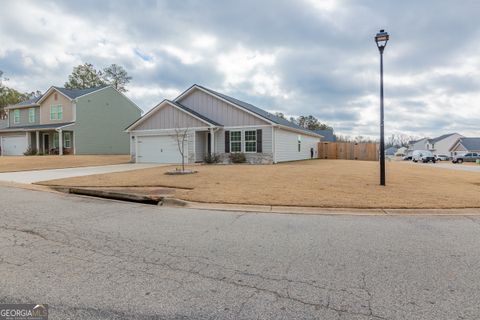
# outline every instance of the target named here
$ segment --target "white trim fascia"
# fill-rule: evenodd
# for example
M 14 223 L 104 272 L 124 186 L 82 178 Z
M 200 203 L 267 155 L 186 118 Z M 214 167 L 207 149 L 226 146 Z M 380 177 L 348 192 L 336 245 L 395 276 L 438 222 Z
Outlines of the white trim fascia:
M 239 126 L 229 126 L 221 127 L 226 130 L 229 129 L 233 129 L 250 128 L 261 128 L 268 127 L 272 127 L 275 125 L 271 125 L 267 124 L 269 125 L 257 125 Z
M 172 101 L 176 102 L 185 96 L 189 94 L 192 90 L 197 89 L 218 99 L 224 102 L 252 115 L 259 119 L 273 125 L 277 124 L 268 119 L 245 108 L 237 104 L 231 102 L 217 95 L 202 88 L 195 84 L 185 91 L 179 96 Z
M 70 101 L 73 101 L 73 99 L 69 97 L 57 89 L 53 86 L 51 86 L 47 91 L 36 103 L 40 105 L 46 98 L 47 97 L 52 93 L 50 92 L 54 90 L 56 91 L 62 95 Z
M 122 92 L 121 92 L 117 89 L 110 85 L 109 87 L 110 87 L 116 91 L 124 97 L 138 109 L 141 113 L 141 114 L 145 111 L 142 109 L 134 102 L 127 96 Z
M 272 148 L 273 160 L 272 158 L 273 163 L 276 163 L 276 135 L 275 128 L 276 127 L 272 126 Z
M 139 136 L 135 135 L 135 163 L 138 163 L 138 137 Z
M 208 125 L 208 127 L 217 127 L 212 124 L 190 113 L 185 110 L 180 108 L 173 103 L 165 99 L 161 101 L 161 102 L 151 109 L 144 115 L 138 119 L 128 127 L 125 131 L 125 132 L 129 132 L 134 131 L 133 129 L 142 123 L 151 116 L 157 111 L 164 107 L 165 105 L 169 105 L 174 107 L 195 118 Z
M 197 116 L 177 106 L 173 103 L 167 100 L 166 100 L 169 105 L 173 106 L 179 110 L 180 110 L 186 113 L 200 121 L 204 123 L 208 124 L 208 126 L 214 128 L 212 127 L 217 127 L 217 126 L 213 124 L 208 122 L 209 121 L 204 120 Z
M 460 139 L 456 142 L 455 143 L 449 150 L 449 152 L 453 151 L 455 149 L 460 146 L 462 146 L 466 151 L 467 152 L 475 152 L 473 151 L 469 151 L 468 148 L 466 148 L 463 144 L 461 140 L 461 138 L 458 138 Z
M 72 103 L 72 113 L 73 119 L 71 120 L 76 121 L 77 111 L 77 104 L 76 102 L 78 101 L 74 100 Z
M 73 99 L 71 100 L 76 101 L 77 101 L 77 99 L 87 96 L 91 94 L 96 93 L 100 91 L 108 88 L 112 86 L 109 85 L 104 87 L 103 87 L 91 92 L 84 94 Z
M 68 127 L 71 126 L 75 125 L 75 121 L 74 123 L 68 124 L 54 129 L 57 131 L 60 130 L 64 130 L 63 129 Z
M 170 128 L 168 129 L 156 129 L 142 130 L 128 132 L 131 134 L 134 135 L 142 135 L 146 134 L 151 135 L 162 135 L 175 134 L 175 128 Z M 193 132 L 202 131 L 206 131 L 212 127 L 195 127 L 193 128 L 176 128 L 179 130 L 184 130 L 188 129 L 188 131 Z
M 98 92 L 108 88 L 111 88 L 124 97 L 131 103 L 142 113 L 145 111 L 140 108 L 140 107 L 124 94 L 117 89 L 112 86 L 113 85 L 109 85 L 104 87 L 98 89 L 98 90 L 93 91 L 77 97 L 74 100 L 76 103 L 78 99 L 89 95 L 94 93 L 98 93 Z
M 139 118 L 124 130 L 126 132 L 130 132 L 137 126 L 147 119 L 155 110 L 159 109 L 162 104 L 166 101 L 168 100 L 164 99 L 159 103 L 149 110 L 144 115 Z

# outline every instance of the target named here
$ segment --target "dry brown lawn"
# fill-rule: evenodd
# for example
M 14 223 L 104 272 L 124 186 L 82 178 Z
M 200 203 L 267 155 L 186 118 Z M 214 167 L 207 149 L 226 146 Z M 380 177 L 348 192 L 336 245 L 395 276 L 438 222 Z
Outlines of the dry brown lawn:
M 93 166 L 106 165 L 127 163 L 131 160 L 129 155 L 66 155 L 62 156 L 50 155 L 46 156 L 6 156 L 0 157 L 0 172 L 28 171 L 30 170 L 54 169 L 76 167 Z
M 354 208 L 457 208 L 480 207 L 480 173 L 440 169 L 411 163 L 395 162 L 387 162 L 387 187 L 379 186 L 378 162 L 333 160 L 311 160 L 273 165 L 200 165 L 192 167 L 199 173 L 183 176 L 172 176 L 163 174 L 174 167 L 160 167 L 124 172 L 55 180 L 41 183 L 47 185 L 76 186 L 161 186 L 185 188 L 176 192 L 175 197 L 192 201 L 220 203 L 331 207 Z

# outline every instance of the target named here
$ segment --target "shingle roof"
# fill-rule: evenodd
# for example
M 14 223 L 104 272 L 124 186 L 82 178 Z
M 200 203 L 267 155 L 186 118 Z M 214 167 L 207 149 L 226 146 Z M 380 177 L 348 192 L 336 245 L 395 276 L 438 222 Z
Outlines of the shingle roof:
M 15 105 L 16 106 L 26 106 L 35 105 L 37 101 L 42 97 L 40 96 L 36 97 L 35 97 L 21 102 Z
M 480 137 L 470 137 L 468 138 L 460 138 L 459 140 L 462 145 L 469 151 L 480 151 Z
M 54 86 L 54 88 L 61 92 L 65 95 L 72 99 L 74 99 L 81 96 L 90 93 L 106 87 L 109 85 L 103 85 L 101 86 L 85 89 L 69 89 L 61 87 L 58 87 Z
M 395 147 L 390 147 L 386 149 L 385 152 L 386 155 L 394 155 L 397 151 L 398 149 Z
M 101 86 L 85 89 L 65 89 L 67 88 L 53 86 L 53 89 L 54 88 L 62 93 L 71 99 L 74 99 L 81 96 L 90 93 L 106 87 L 109 85 L 103 85 Z M 18 107 L 36 105 L 39 100 L 45 96 L 43 95 L 37 97 L 24 101 L 23 101 L 13 106 Z
M 223 126 L 223 125 L 216 122 L 193 110 L 177 102 L 176 102 L 168 100 L 167 101 L 190 113 L 215 126 Z
M 422 138 L 417 140 L 412 140 L 408 142 L 410 144 L 414 144 L 423 140 L 428 139 L 426 138 Z
M 226 95 L 207 88 L 199 85 L 195 85 L 201 88 L 230 102 L 246 109 L 274 123 L 288 127 L 306 132 L 310 134 L 316 134 L 315 132 L 304 128 L 298 125 L 287 120 L 272 114 L 266 111 L 251 104 L 245 102 Z
M 20 126 L 16 127 L 10 127 L 0 130 L 0 131 L 7 132 L 22 131 L 38 129 L 54 129 L 65 126 L 71 124 L 75 123 L 73 122 L 68 122 L 64 123 L 47 124 L 39 125 Z
M 449 134 L 445 134 L 435 138 L 431 139 L 429 139 L 430 144 L 431 143 L 435 143 L 451 136 L 457 134 L 455 133 L 451 133 Z
M 322 141 L 333 142 L 337 141 L 336 140 L 333 130 L 314 130 L 314 132 L 318 134 L 323 136 Z

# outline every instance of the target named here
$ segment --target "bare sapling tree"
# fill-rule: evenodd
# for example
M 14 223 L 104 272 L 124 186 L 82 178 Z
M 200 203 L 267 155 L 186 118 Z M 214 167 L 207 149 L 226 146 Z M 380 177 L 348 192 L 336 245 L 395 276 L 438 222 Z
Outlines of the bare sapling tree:
M 185 172 L 185 145 L 187 141 L 188 134 L 189 128 L 182 129 L 177 125 L 175 128 L 176 138 L 178 149 L 182 159 L 182 172 Z

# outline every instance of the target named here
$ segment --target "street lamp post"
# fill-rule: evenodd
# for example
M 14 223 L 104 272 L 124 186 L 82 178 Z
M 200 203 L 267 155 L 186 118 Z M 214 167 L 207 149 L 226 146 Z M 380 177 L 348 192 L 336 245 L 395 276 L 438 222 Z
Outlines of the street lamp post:
M 389 39 L 389 34 L 382 29 L 375 37 L 375 41 L 379 50 L 380 54 L 380 185 L 385 186 L 385 152 L 384 129 L 384 104 L 383 81 L 383 53 L 387 43 Z

